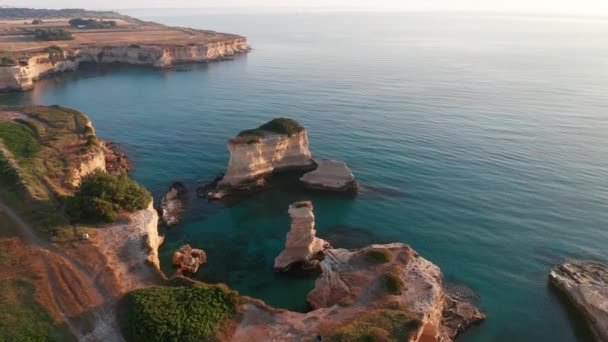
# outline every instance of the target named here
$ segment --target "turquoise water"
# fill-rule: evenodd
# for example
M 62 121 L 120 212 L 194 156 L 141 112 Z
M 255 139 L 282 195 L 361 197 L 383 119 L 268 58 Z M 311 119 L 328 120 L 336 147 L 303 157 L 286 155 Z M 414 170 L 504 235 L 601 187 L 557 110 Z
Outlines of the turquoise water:
M 136 16 L 168 23 L 246 34 L 255 51 L 232 61 L 196 66 L 189 72 L 161 71 L 143 68 L 96 69 L 46 79 L 33 92 L 0 96 L 1 103 L 61 104 L 83 110 L 91 117 L 100 136 L 121 143 L 137 166 L 133 176 L 159 196 L 176 180 L 193 186 L 212 178 L 225 168 L 228 158 L 225 142 L 232 134 L 278 116 L 292 116 L 308 127 L 313 155 L 346 160 L 366 190 L 356 199 L 312 196 L 288 189 L 274 189 L 229 206 L 192 199 L 184 223 L 170 230 L 161 252 L 163 268 L 171 274 L 170 255 L 184 242 L 207 250 L 209 262 L 196 277 L 201 280 L 226 283 L 244 293 L 284 308 L 306 310 L 305 297 L 314 280 L 273 275 L 272 261 L 282 248 L 289 225 L 287 206 L 295 200 L 313 200 L 319 236 L 329 238 L 338 246 L 352 247 L 375 242 L 400 241 L 409 244 L 442 268 L 446 281 L 466 284 L 477 292 L 489 319 L 463 336 L 462 341 L 586 341 L 580 326 L 572 323 L 557 297 L 547 286 L 548 268 L 569 258 L 608 260 L 608 22 L 595 19 L 448 15 L 326 14 L 206 14 L 201 11 L 133 11 Z

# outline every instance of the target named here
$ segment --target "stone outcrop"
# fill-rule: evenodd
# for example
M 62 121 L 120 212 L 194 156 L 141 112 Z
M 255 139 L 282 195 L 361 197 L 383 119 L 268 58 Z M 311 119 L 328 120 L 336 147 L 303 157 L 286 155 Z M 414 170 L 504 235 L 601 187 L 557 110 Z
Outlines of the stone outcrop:
M 128 221 L 119 221 L 98 230 L 99 237 L 96 241 L 97 248 L 106 256 L 109 269 L 116 274 L 117 279 L 120 279 L 121 286 L 126 290 L 133 289 L 153 284 L 157 281 L 160 268 L 158 250 L 164 239 L 158 233 L 158 215 L 151 202 L 146 209 L 138 211 L 128 215 Z
M 286 237 L 286 242 L 285 249 L 275 259 L 274 267 L 275 271 L 287 271 L 296 264 L 304 270 L 313 270 L 319 265 L 319 260 L 323 258 L 323 251 L 330 247 L 328 242 L 316 237 L 315 222 L 312 203 L 309 200 L 304 202 L 297 202 L 289 206 L 289 214 L 291 218 L 291 228 Z
M 174 182 L 172 186 L 168 193 L 162 198 L 160 205 L 161 219 L 163 223 L 167 226 L 173 226 L 179 223 L 181 218 L 181 214 L 183 210 L 185 197 L 187 190 L 183 184 L 179 182 Z
M 121 151 L 118 144 L 106 141 L 101 141 L 100 146 L 104 154 L 105 162 L 105 168 L 107 172 L 113 175 L 119 175 L 127 172 L 132 168 L 132 164 L 125 153 Z
M 608 342 L 608 266 L 597 263 L 569 262 L 552 269 L 549 276 L 551 283 L 560 291 L 564 294 L 576 310 L 584 317 L 593 333 L 598 341 Z
M 356 192 L 358 187 L 354 176 L 348 167 L 345 162 L 333 160 L 316 160 L 317 165 L 317 169 L 307 173 L 300 178 L 300 180 L 307 188 L 317 190 L 322 190 L 342 192 Z
M 197 272 L 200 266 L 207 262 L 206 254 L 203 250 L 199 249 L 194 249 L 188 244 L 181 247 L 173 254 L 172 259 L 172 264 L 178 268 L 177 274 L 193 274 Z
M 17 65 L 0 67 L 0 91 L 8 91 L 15 90 L 20 91 L 32 89 L 35 81 L 49 74 L 76 70 L 82 62 L 102 64 L 119 63 L 137 65 L 146 65 L 161 68 L 165 68 L 182 63 L 206 62 L 225 58 L 235 54 L 248 51 L 247 39 L 243 37 L 234 37 L 223 41 L 197 45 L 176 46 L 138 45 L 116 46 L 95 46 L 65 49 L 62 60 L 51 61 L 48 53 L 44 52 L 30 54 Z
M 66 185 L 75 188 L 79 186 L 83 178 L 87 175 L 98 169 L 106 172 L 106 162 L 104 152 L 100 149 L 94 149 L 86 154 L 79 156 L 77 160 L 75 160 L 72 167 L 67 175 L 66 181 Z
M 257 180 L 272 173 L 288 170 L 300 170 L 313 169 L 315 165 L 310 153 L 306 129 L 291 135 L 268 132 L 254 142 L 246 142 L 231 140 L 228 144 L 230 158 L 227 170 L 223 179 L 219 182 L 218 186 L 231 188 L 248 187 Z
M 325 257 L 321 262 L 322 273 L 307 298 L 314 310 L 306 314 L 279 310 L 273 311 L 253 303 L 244 305 L 241 318 L 231 341 L 303 341 L 310 340 L 319 334 L 327 338 L 346 332 L 348 340 L 363 338 L 378 340 L 398 340 L 417 342 L 438 341 L 453 341 L 454 337 L 470 325 L 484 319 L 485 315 L 473 305 L 449 296 L 443 285 L 441 271 L 437 266 L 422 257 L 405 244 L 395 243 L 384 245 L 373 245 L 358 250 L 330 249 L 325 251 Z M 389 325 L 374 324 L 382 318 L 391 317 L 395 320 Z

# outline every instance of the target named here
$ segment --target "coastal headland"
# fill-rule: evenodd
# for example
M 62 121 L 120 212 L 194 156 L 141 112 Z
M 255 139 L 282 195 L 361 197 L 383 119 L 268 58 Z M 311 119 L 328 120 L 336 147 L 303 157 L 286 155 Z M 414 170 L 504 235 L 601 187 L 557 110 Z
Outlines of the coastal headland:
M 32 89 L 36 80 L 53 73 L 77 70 L 81 63 L 109 64 L 118 63 L 166 68 L 185 63 L 200 63 L 230 58 L 236 54 L 249 51 L 247 39 L 239 35 L 187 28 L 172 27 L 156 23 L 143 21 L 114 12 L 102 12 L 79 10 L 45 10 L 11 9 L 23 11 L 8 11 L 3 9 L 0 15 L 0 91 L 20 91 Z

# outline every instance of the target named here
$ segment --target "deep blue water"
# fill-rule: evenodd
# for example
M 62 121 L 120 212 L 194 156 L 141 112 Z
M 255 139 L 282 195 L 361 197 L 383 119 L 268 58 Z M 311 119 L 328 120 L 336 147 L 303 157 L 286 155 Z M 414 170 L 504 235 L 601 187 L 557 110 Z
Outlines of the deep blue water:
M 194 67 L 190 72 L 161 71 L 143 68 L 112 68 L 59 76 L 40 82 L 33 92 L 0 96 L 1 103 L 63 104 L 85 111 L 92 119 L 100 137 L 121 143 L 137 166 L 133 176 L 159 196 L 175 180 L 194 185 L 216 176 L 227 164 L 226 140 L 235 133 L 280 115 L 296 118 L 308 129 L 313 155 L 346 160 L 367 190 L 355 199 L 315 196 L 279 189 L 259 194 L 230 207 L 192 200 L 184 223 L 168 232 L 165 245 L 161 249 L 163 268 L 171 274 L 170 255 L 185 242 L 207 250 L 209 262 L 196 277 L 207 282 L 225 282 L 245 294 L 258 297 L 276 306 L 305 311 L 305 294 L 313 287 L 313 279 L 295 279 L 273 274 L 271 268 L 289 227 L 287 207 L 294 200 L 313 199 L 319 235 L 345 246 L 391 241 L 406 242 L 442 268 L 446 281 L 466 284 L 477 292 L 489 319 L 463 336 L 462 341 L 583 341 L 585 337 L 547 285 L 548 268 L 569 258 L 608 260 L 608 22 L 595 19 L 423 14 L 209 14 L 202 11 L 141 11 L 130 13 L 144 19 L 248 35 L 253 52 L 236 60 Z

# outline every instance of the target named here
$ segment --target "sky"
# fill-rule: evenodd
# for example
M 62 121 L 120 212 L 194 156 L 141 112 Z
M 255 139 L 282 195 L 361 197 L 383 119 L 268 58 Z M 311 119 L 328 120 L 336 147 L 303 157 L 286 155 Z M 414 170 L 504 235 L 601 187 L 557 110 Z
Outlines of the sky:
M 120 9 L 139 8 L 212 8 L 235 9 L 276 10 L 284 9 L 289 10 L 359 10 L 382 11 L 462 11 L 507 12 L 547 13 L 608 16 L 608 0 L 218 0 L 105 0 L 101 1 L 63 0 L 0 0 L 0 5 L 15 7 L 54 8 Z

